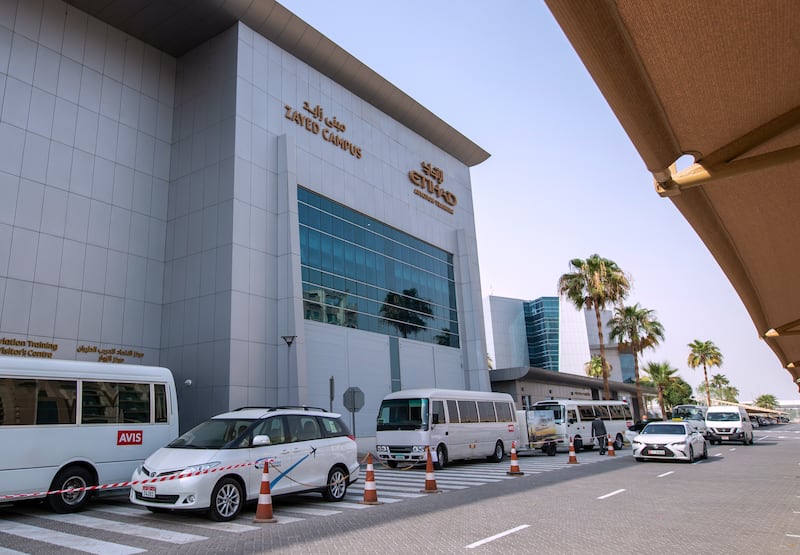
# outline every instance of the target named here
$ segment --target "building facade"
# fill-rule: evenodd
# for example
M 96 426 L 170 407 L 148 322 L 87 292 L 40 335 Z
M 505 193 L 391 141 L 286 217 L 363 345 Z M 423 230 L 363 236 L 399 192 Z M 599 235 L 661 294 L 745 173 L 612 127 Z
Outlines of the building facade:
M 394 390 L 418 386 L 490 390 L 469 168 L 489 157 L 487 153 L 277 3 L 269 0 L 223 3 L 199 0 L 180 6 L 136 0 L 103 8 L 88 0 L 0 2 L 0 354 L 164 365 L 175 373 L 183 430 L 215 413 L 246 405 L 308 404 L 345 412 L 342 395 L 350 386 L 362 389 L 366 403 L 355 419 L 357 436 L 374 435 L 374 419 L 382 396 Z

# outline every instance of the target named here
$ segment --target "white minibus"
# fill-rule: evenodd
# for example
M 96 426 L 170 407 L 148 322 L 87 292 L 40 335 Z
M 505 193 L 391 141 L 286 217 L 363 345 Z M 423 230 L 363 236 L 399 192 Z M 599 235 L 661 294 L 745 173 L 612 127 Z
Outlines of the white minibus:
M 47 492 L 60 492 L 45 496 L 49 507 L 56 512 L 73 512 L 82 509 L 99 486 L 125 483 L 145 458 L 178 436 L 178 413 L 174 382 L 171 372 L 165 368 L 134 365 L 0 356 L 0 444 L 3 453 L 0 459 L 0 503 L 44 497 Z
M 417 464 L 426 462 L 426 447 L 430 448 L 433 462 L 441 469 L 450 461 L 463 459 L 484 458 L 497 462 L 501 461 L 519 435 L 516 427 L 514 402 L 510 395 L 502 393 L 439 389 L 414 389 L 391 393 L 383 399 L 377 416 L 376 451 L 378 459 L 395 468 L 399 463 Z
M 533 404 L 530 410 L 553 410 L 556 430 L 556 440 L 559 451 L 568 449 L 570 437 L 573 438 L 575 451 L 586 450 L 591 450 L 598 444 L 596 438 L 592 437 L 591 424 L 595 417 L 599 415 L 617 450 L 622 449 L 624 445 L 624 432 L 634 423 L 630 406 L 626 401 L 614 400 L 561 400 L 542 400 Z

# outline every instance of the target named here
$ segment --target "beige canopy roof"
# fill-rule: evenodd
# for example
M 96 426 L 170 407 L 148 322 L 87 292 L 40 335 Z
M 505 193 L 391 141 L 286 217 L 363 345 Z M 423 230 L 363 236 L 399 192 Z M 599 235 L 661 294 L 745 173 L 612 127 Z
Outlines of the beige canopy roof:
M 753 1 L 749 0 L 608 0 L 589 3 L 583 0 L 546 0 L 549 7 L 653 175 L 658 194 L 672 201 L 712 253 L 745 305 L 758 332 L 797 381 L 800 374 L 800 118 L 800 3 L 792 0 Z M 678 173 L 673 165 L 679 156 L 692 155 L 696 163 Z

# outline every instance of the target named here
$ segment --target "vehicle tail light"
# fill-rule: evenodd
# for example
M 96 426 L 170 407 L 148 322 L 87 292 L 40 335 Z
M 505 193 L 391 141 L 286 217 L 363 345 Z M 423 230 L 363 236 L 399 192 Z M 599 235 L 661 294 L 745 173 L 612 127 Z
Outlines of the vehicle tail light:
M 350 440 L 355 441 L 355 439 L 354 435 L 349 435 L 347 436 Z

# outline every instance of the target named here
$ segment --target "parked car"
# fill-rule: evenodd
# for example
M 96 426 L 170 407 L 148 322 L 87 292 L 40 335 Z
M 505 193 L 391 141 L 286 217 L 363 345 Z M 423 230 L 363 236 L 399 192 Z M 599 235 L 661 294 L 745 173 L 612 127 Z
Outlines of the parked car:
M 759 419 L 754 415 L 750 415 L 750 419 L 753 429 L 756 429 L 760 427 Z
M 666 422 L 652 422 L 646 425 L 642 431 L 632 440 L 632 450 L 636 461 L 641 462 L 647 459 L 685 460 L 691 463 L 698 457 L 704 459 L 708 457 L 708 453 L 706 441 L 702 434 L 685 421 L 670 421 Z
M 275 408 L 245 408 L 216 416 L 200 424 L 149 456 L 133 473 L 132 482 L 158 478 L 162 480 L 131 485 L 130 500 L 155 512 L 170 510 L 207 510 L 211 518 L 218 521 L 233 520 L 246 502 L 256 500 L 259 495 L 265 464 L 269 464 L 270 494 L 275 495 L 305 491 L 319 491 L 328 501 L 340 501 L 345 497 L 347 486 L 356 480 L 359 474 L 355 440 L 340 415 L 306 407 L 279 407 Z

